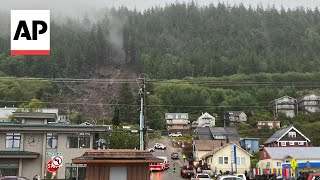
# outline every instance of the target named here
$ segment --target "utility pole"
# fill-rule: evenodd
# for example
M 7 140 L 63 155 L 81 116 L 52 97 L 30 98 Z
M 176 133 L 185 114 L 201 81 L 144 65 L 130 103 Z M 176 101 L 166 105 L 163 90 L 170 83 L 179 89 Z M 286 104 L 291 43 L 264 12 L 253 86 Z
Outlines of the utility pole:
M 147 149 L 146 144 L 147 146 L 147 140 L 148 136 L 147 131 L 147 126 L 145 116 L 146 118 L 145 114 L 146 116 L 146 107 L 145 109 L 146 105 L 145 107 L 146 103 L 146 93 L 147 95 L 146 86 L 146 74 L 145 77 L 143 79 L 143 119 L 144 117 L 143 122 L 144 123 L 143 126 L 144 133 L 143 136 L 144 134 L 143 140 L 144 138 L 144 149 Z
M 140 117 L 140 150 L 144 150 L 144 135 L 143 131 L 144 127 L 143 124 L 144 126 L 143 113 L 143 95 L 141 93 L 143 93 L 141 89 L 140 89 L 141 102 Z
M 140 88 L 139 92 L 141 104 L 140 115 L 140 150 L 145 150 L 146 148 L 146 144 L 147 132 L 146 128 L 145 113 L 145 99 L 147 91 L 146 90 L 146 79 L 147 75 L 145 74 L 141 74 L 139 77 L 139 80 L 142 80 L 143 86 L 142 84 L 142 88 Z M 142 75 L 145 77 L 141 78 L 140 76 Z

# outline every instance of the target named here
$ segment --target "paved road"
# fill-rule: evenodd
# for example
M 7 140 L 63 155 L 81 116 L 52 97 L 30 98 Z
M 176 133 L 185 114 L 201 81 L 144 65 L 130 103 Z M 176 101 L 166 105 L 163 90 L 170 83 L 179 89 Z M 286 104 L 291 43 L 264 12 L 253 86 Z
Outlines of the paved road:
M 171 153 L 174 152 L 178 152 L 181 150 L 172 147 L 172 145 L 169 139 L 167 138 L 161 138 L 163 139 L 159 139 L 151 141 L 148 144 L 148 148 L 154 147 L 155 142 L 156 143 L 160 143 L 164 144 L 167 148 L 167 150 L 157 150 L 153 153 L 151 153 L 155 156 L 165 156 L 167 157 L 170 164 L 170 168 L 164 171 L 158 172 L 152 172 L 150 175 L 150 180 L 180 180 L 184 179 L 180 176 L 180 167 L 184 164 L 182 158 L 181 153 L 179 153 L 180 159 L 178 160 L 171 160 Z M 176 170 L 176 172 L 173 172 L 173 164 L 175 164 Z

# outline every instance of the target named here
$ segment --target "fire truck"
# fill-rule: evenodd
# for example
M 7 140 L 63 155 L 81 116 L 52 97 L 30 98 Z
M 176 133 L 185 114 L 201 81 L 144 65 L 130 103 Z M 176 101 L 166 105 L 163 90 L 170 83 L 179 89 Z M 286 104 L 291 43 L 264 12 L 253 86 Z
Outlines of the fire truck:
M 169 168 L 169 162 L 167 158 L 168 157 L 160 156 L 156 158 L 164 159 L 163 160 L 163 162 L 159 163 L 151 163 L 149 166 L 149 170 L 152 171 L 162 171 Z

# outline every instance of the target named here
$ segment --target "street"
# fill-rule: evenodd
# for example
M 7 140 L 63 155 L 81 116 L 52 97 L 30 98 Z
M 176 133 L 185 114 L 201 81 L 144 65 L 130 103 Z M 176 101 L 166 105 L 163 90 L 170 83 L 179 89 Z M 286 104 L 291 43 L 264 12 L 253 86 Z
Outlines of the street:
M 150 180 L 180 180 L 184 179 L 180 176 L 180 168 L 183 164 L 182 156 L 178 149 L 174 148 L 171 143 L 170 141 L 171 140 L 166 137 L 164 138 L 150 141 L 148 144 L 148 148 L 154 148 L 154 144 L 156 143 L 160 143 L 164 144 L 167 148 L 166 150 L 155 150 L 155 152 L 151 153 L 155 156 L 165 156 L 167 157 L 170 164 L 170 168 L 163 171 L 158 172 L 154 171 L 150 173 Z M 173 152 L 178 152 L 179 154 L 180 159 L 176 160 L 172 160 L 171 157 L 171 153 Z M 175 164 L 176 170 L 176 172 L 173 172 L 173 164 Z

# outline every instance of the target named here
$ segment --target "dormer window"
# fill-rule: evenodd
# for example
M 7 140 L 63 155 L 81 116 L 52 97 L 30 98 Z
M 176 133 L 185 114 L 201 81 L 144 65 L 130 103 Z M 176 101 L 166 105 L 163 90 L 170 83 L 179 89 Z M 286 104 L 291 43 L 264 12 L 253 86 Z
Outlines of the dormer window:
M 294 138 L 296 138 L 296 132 L 289 132 L 289 137 Z

